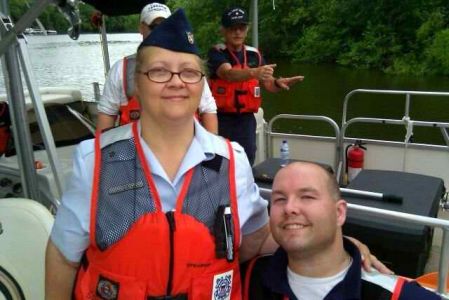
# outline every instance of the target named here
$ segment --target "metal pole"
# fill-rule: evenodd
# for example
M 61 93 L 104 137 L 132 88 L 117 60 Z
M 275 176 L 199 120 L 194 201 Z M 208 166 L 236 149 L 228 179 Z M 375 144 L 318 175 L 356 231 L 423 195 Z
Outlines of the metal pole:
M 443 251 L 440 257 L 439 266 L 438 282 L 438 286 L 437 291 L 441 294 L 445 294 L 446 292 L 446 282 L 448 274 L 449 262 L 449 251 Z M 442 249 L 449 249 L 449 228 L 443 228 L 443 237 L 442 246 L 441 244 Z
M 411 98 L 410 100 L 410 95 L 408 92 L 406 95 L 405 107 L 405 111 L 404 115 L 405 117 L 409 117 L 410 109 L 410 104 Z
M 252 25 L 252 41 L 253 47 L 257 48 L 259 47 L 258 30 L 258 0 L 252 0 L 251 2 L 252 18 L 253 16 Z
M 101 32 L 101 40 L 103 55 L 104 66 L 105 76 L 106 77 L 109 71 L 110 67 L 110 62 L 108 48 L 107 34 L 106 29 L 105 21 L 105 17 L 106 16 L 102 15 L 102 20 L 100 28 Z
M 9 30 L 5 35 L 2 35 L 2 39 L 0 41 L 0 56 L 4 54 L 7 50 L 9 45 L 13 43 L 17 37 L 17 34 L 21 33 L 35 21 L 35 20 L 53 0 L 38 0 L 33 3 L 31 8 L 27 10 L 27 11 L 19 20 L 14 27 Z
M 31 68 L 31 64 L 24 39 L 19 40 L 20 60 L 23 72 L 27 85 L 30 97 L 32 100 L 37 122 L 39 126 L 49 161 L 52 171 L 58 193 L 57 198 L 61 198 L 64 185 L 63 177 L 61 173 L 62 169 L 56 150 L 56 147 L 52 133 L 46 113 L 38 88 L 34 74 Z M 56 207 L 59 206 L 59 203 L 54 203 Z
M 94 98 L 95 102 L 99 102 L 100 100 L 101 95 L 100 86 L 99 82 L 94 82 L 92 83 L 94 92 Z
M 32 146 L 29 142 L 31 139 L 27 120 L 25 102 L 17 54 L 17 43 L 10 45 L 5 53 L 5 82 L 6 84 L 11 117 L 13 126 L 12 127 L 20 171 L 24 196 L 31 199 L 39 199 L 39 193 L 36 170 L 34 166 L 34 159 Z M 2 21 L 2 36 L 6 29 Z
M 9 11 L 8 0 L 2 0 L 0 3 L 0 12 L 4 13 L 3 14 L 8 16 L 10 13 Z

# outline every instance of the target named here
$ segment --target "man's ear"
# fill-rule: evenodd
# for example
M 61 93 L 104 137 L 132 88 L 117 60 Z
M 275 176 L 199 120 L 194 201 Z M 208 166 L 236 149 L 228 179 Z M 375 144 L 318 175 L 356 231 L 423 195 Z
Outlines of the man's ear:
M 148 26 L 142 22 L 140 22 L 138 28 L 139 33 L 143 36 L 145 31 L 144 30 L 144 26 Z
M 345 223 L 347 211 L 347 203 L 345 200 L 341 199 L 336 202 L 337 221 L 337 225 L 339 226 L 343 226 L 344 222 Z

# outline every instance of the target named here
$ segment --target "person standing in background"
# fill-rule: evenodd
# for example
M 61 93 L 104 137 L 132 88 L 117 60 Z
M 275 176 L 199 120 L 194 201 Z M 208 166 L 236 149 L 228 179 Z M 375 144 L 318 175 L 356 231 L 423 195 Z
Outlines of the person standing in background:
M 223 13 L 221 21 L 221 29 L 224 39 L 224 44 L 215 45 L 208 53 L 209 83 L 217 105 L 218 131 L 220 135 L 238 143 L 244 148 L 251 165 L 254 163 L 256 150 L 256 121 L 254 115 L 258 110 L 261 104 L 261 97 L 260 84 L 269 92 L 278 92 L 282 90 L 288 90 L 290 86 L 303 80 L 304 76 L 296 76 L 288 78 L 273 78 L 275 64 L 267 64 L 256 48 L 245 45 L 249 22 L 246 11 L 239 7 L 233 7 L 228 9 Z
M 115 126 L 118 117 L 118 124 L 122 125 L 138 119 L 140 115 L 140 105 L 135 97 L 134 88 L 135 53 L 118 61 L 112 66 L 108 74 L 103 91 L 98 106 L 97 130 L 101 131 Z M 153 30 L 162 22 L 171 15 L 170 9 L 166 5 L 158 3 L 150 3 L 143 8 L 140 16 L 139 31 L 143 39 L 150 35 Z M 198 112 L 201 123 L 205 128 L 211 132 L 216 134 L 218 130 L 215 100 L 212 95 L 207 82 L 204 86 L 201 100 Z

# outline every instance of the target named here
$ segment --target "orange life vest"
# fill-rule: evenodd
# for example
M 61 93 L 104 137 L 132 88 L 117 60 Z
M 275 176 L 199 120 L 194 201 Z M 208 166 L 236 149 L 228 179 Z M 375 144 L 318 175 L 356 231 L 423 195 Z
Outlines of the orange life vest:
M 256 79 L 252 79 L 244 81 L 230 81 L 219 78 L 214 79 L 210 79 L 209 84 L 213 95 L 216 101 L 218 112 L 237 113 L 242 113 L 257 112 L 261 104 L 262 99 L 261 97 L 259 81 Z M 235 63 L 232 67 L 234 69 L 245 69 L 249 68 L 247 64 L 247 50 L 257 53 L 259 60 L 259 67 L 261 64 L 261 58 L 260 54 L 256 48 L 245 46 L 243 48 L 243 54 L 244 60 L 242 64 L 232 51 L 223 45 L 215 45 L 216 49 L 220 51 L 228 51 Z
M 127 98 L 127 103 L 120 106 L 119 111 L 120 118 L 119 121 L 119 125 L 127 124 L 140 118 L 140 105 L 138 100 L 134 94 L 134 72 L 136 61 L 135 55 L 131 55 L 123 58 L 123 90 Z M 131 67 L 128 66 L 131 65 Z
M 102 139 L 98 133 L 95 143 L 95 160 L 94 179 L 91 202 L 90 243 L 78 272 L 74 292 L 74 299 L 184 299 L 241 299 L 238 246 L 240 241 L 240 230 L 237 207 L 233 151 L 228 141 L 229 160 L 217 154 L 213 162 L 204 162 L 190 170 L 185 176 L 182 188 L 176 200 L 176 210 L 163 213 L 161 201 L 140 143 L 136 121 L 121 129 L 126 131 L 126 137 L 101 146 L 99 142 L 109 140 L 120 134 L 110 131 L 102 134 L 108 136 Z M 226 209 L 232 211 L 231 215 L 222 214 Z M 224 231 L 224 224 L 231 225 Z M 226 241 L 231 247 L 226 249 Z

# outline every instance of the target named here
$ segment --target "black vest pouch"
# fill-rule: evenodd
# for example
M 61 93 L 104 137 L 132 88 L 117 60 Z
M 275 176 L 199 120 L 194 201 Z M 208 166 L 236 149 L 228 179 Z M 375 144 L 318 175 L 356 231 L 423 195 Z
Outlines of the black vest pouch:
M 215 234 L 216 256 L 218 258 L 226 258 L 228 262 L 233 262 L 235 254 L 234 253 L 234 226 L 230 206 L 226 205 L 220 205 L 218 208 L 214 228 Z
M 216 257 L 219 258 L 226 258 L 226 236 L 224 218 L 224 214 L 226 206 L 221 204 L 218 208 L 216 215 L 214 227 L 215 243 L 215 249 Z

